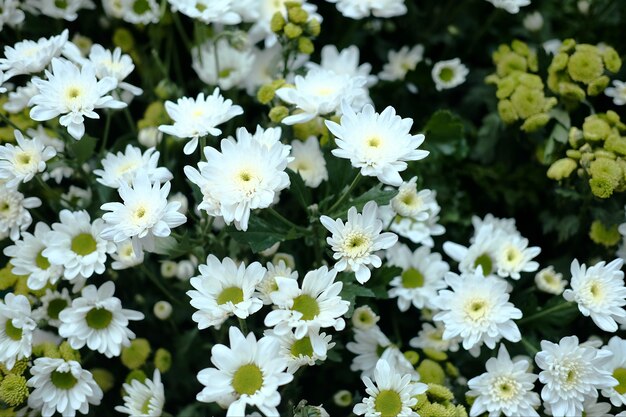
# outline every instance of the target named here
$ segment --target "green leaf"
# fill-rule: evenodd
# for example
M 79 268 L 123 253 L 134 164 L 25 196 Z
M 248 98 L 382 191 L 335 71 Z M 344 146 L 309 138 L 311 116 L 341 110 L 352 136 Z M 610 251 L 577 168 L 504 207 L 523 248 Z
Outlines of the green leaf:
M 256 253 L 264 250 L 279 242 L 296 239 L 302 237 L 302 233 L 292 228 L 287 228 L 286 226 L 274 219 L 265 220 L 256 216 L 251 216 L 249 222 L 247 231 L 236 230 L 234 226 L 229 226 L 227 230 L 231 237 L 241 244 L 249 245 L 252 251 Z
M 338 277 L 339 281 L 343 282 L 343 287 L 340 294 L 341 298 L 351 303 L 349 309 L 345 315 L 349 319 L 352 315 L 355 307 L 355 301 L 357 297 L 367 297 L 369 298 L 376 297 L 375 293 L 370 289 L 358 283 L 355 283 L 355 278 L 354 273 L 341 273 Z
M 299 174 L 295 172 L 290 169 L 287 169 L 291 184 L 289 189 L 301 206 L 306 209 L 312 204 L 312 199 L 311 192 L 310 188 L 306 186 L 302 178 Z
M 379 183 L 375 186 L 363 194 L 351 200 L 347 200 L 337 208 L 335 212 L 329 214 L 329 217 L 335 219 L 344 217 L 349 209 L 354 206 L 360 213 L 365 204 L 370 201 L 375 201 L 379 206 L 388 205 L 391 199 L 397 195 L 397 190 L 382 190 L 382 184 Z
M 464 135 L 464 127 L 462 121 L 458 116 L 447 110 L 439 110 L 434 113 L 426 124 L 424 130 L 426 136 L 425 147 L 429 149 L 447 156 L 455 156 L 458 158 L 464 158 L 467 154 L 469 150 Z
M 565 129 L 569 129 L 571 126 L 571 122 L 570 118 L 569 113 L 562 109 L 556 107 L 552 109 L 551 109 L 549 113 L 550 116 L 558 121 Z
M 473 157 L 484 163 L 487 163 L 493 161 L 497 144 L 499 140 L 500 133 L 503 128 L 503 125 L 500 118 L 497 113 L 492 113 L 483 118 L 481 126 L 477 133 L 477 140 L 476 145 L 472 148 Z
M 75 157 L 76 161 L 79 165 L 85 162 L 91 158 L 94 154 L 96 143 L 96 139 L 88 135 L 84 135 L 80 140 L 73 142 L 70 146 L 71 150 Z

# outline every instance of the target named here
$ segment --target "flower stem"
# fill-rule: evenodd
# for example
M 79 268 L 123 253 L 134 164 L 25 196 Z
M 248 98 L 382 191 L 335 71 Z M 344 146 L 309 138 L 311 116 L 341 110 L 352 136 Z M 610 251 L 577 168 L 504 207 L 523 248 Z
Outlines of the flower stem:
M 359 172 L 354 179 L 350 185 L 347 191 L 344 192 L 341 196 L 331 207 L 328 211 L 329 214 L 332 214 L 334 210 L 340 206 L 350 195 L 354 189 L 355 189 L 359 182 L 362 177 L 361 173 Z
M 523 337 L 522 337 L 521 341 L 527 351 L 532 358 L 536 357 L 535 356 L 539 351 L 530 341 Z
M 246 336 L 248 333 L 248 328 L 245 320 L 244 319 L 238 318 L 238 321 L 241 332 Z
M 272 216 L 287 226 L 301 231 L 308 230 L 302 227 L 295 224 L 286 218 L 275 210 L 270 207 L 266 209 Z
M 102 153 L 106 148 L 106 146 L 108 139 L 110 129 L 111 119 L 111 111 L 106 111 L 105 125 L 104 130 L 103 137 L 100 148 L 100 152 Z
M 154 284 L 164 295 L 172 301 L 177 304 L 182 304 L 179 298 L 175 297 L 159 280 L 143 263 L 140 265 L 140 269 Z
M 564 302 L 538 312 L 522 319 L 517 322 L 519 325 L 534 321 L 548 315 L 558 311 L 574 309 L 577 307 L 577 304 L 573 302 Z

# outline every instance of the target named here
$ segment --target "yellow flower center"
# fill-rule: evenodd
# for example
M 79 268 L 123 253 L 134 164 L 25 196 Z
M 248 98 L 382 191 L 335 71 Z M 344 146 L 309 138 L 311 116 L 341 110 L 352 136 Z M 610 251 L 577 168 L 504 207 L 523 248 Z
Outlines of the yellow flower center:
M 245 395 L 243 394 L 251 395 L 258 391 L 263 385 L 263 373 L 257 365 L 253 364 L 248 364 L 240 367 L 234 373 L 231 385 L 236 392 L 240 395 Z
M 399 393 L 393 390 L 381 390 L 376 397 L 374 405 L 375 410 L 380 413 L 381 417 L 395 417 L 399 415 L 402 411 L 402 402 Z
M 320 313 L 320 309 L 317 300 L 310 296 L 305 294 L 301 294 L 293 300 L 292 310 L 302 313 L 302 320 L 312 320 Z
M 96 251 L 97 247 L 97 243 L 91 233 L 82 233 L 77 235 L 72 239 L 71 244 L 71 250 L 79 255 L 85 256 L 90 254 Z
M 217 298 L 217 304 L 222 305 L 230 302 L 234 304 L 237 304 L 243 301 L 243 291 L 241 288 L 234 286 L 228 287 L 223 289 L 220 293 Z
M 417 288 L 423 287 L 424 283 L 424 275 L 418 270 L 414 268 L 410 268 L 402 273 L 401 278 L 403 287 L 408 289 Z

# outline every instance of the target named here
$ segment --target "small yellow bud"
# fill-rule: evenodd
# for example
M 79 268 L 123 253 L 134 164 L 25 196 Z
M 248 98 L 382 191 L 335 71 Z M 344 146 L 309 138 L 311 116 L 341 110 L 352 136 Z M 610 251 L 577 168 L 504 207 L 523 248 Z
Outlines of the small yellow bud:
M 577 163 L 572 159 L 568 158 L 564 158 L 556 161 L 551 165 L 547 172 L 547 177 L 551 179 L 559 181 L 565 178 L 568 178 L 577 167 Z
M 566 151 L 566 155 L 570 158 L 577 160 L 581 158 L 581 152 L 577 150 L 573 149 L 569 149 Z
M 134 39 L 132 33 L 128 30 L 124 28 L 119 28 L 115 30 L 113 37 L 113 45 L 120 47 L 122 51 L 127 52 L 131 51 L 134 47 Z
M 288 17 L 289 21 L 295 24 L 301 24 L 307 22 L 308 18 L 308 13 L 300 6 L 296 7 L 292 7 L 288 9 Z
M 138 338 L 130 342 L 130 346 L 124 347 L 121 354 L 121 362 L 128 368 L 132 370 L 136 369 L 142 366 L 146 361 L 151 352 L 150 344 L 146 338 Z
M 257 93 L 257 100 L 262 104 L 267 104 L 273 100 L 275 96 L 276 91 L 273 86 L 269 85 L 264 85 L 259 88 L 259 89 Z
M 445 382 L 445 373 L 442 367 L 436 362 L 432 360 L 428 359 L 424 359 L 417 368 L 417 370 L 421 377 L 421 381 L 425 383 L 429 383 L 442 384 Z
M 166 372 L 171 368 L 172 358 L 171 353 L 167 350 L 163 348 L 159 348 L 155 353 L 154 362 L 156 368 L 162 373 Z
M 406 359 L 413 365 L 417 364 L 420 358 L 418 353 L 414 351 L 410 350 L 412 351 L 407 351 L 403 353 Z
M 320 34 L 321 30 L 321 25 L 320 23 L 316 18 L 309 20 L 306 25 L 306 31 L 309 35 L 313 37 L 317 37 Z
M 114 386 L 115 380 L 113 374 L 109 371 L 103 368 L 95 368 L 90 370 L 92 374 L 95 381 L 102 390 L 105 393 L 111 390 Z
M 626 138 L 619 136 L 616 132 L 609 135 L 604 144 L 604 148 L 609 151 L 622 155 L 626 155 Z
M 609 84 L 610 80 L 608 76 L 603 75 L 591 81 L 587 87 L 587 94 L 590 96 L 596 96 L 603 92 Z
M 603 52 L 603 56 L 602 57 L 607 70 L 613 73 L 617 73 L 620 69 L 622 65 L 621 59 L 619 55 L 614 48 L 610 47 L 606 47 Z
M 500 100 L 497 107 L 500 117 L 505 124 L 511 124 L 515 122 L 518 118 L 517 113 L 511 101 L 507 100 Z
M 540 113 L 529 117 L 521 126 L 521 130 L 528 132 L 534 132 L 540 129 L 546 125 L 550 121 L 550 116 L 546 113 Z
M 75 361 L 80 361 L 80 352 L 71 348 L 70 344 L 66 341 L 63 341 L 58 348 L 60 356 L 65 360 L 68 361 L 72 360 Z
M 126 383 L 130 384 L 132 380 L 138 380 L 138 381 L 143 383 L 147 378 L 146 374 L 141 370 L 137 369 L 130 371 L 125 380 Z
M 604 70 L 602 59 L 599 54 L 595 51 L 577 48 L 577 50 L 569 59 L 567 68 L 569 74 L 573 80 L 582 82 L 586 84 L 601 76 Z
M 304 37 L 300 37 L 299 39 L 298 37 L 298 51 L 302 53 L 307 55 L 311 55 L 314 51 L 315 49 L 312 41 L 308 38 Z
M 289 115 L 289 110 L 284 106 L 276 106 L 271 109 L 269 113 L 269 117 L 272 122 L 276 123 L 280 123 L 283 119 Z
M 593 220 L 589 233 L 589 236 L 594 243 L 608 247 L 615 246 L 620 242 L 621 238 L 617 225 L 613 225 L 607 228 L 600 220 Z
M 271 31 L 278 34 L 281 33 L 286 23 L 284 16 L 279 12 L 276 12 L 272 17 L 270 24 Z
M 303 31 L 301 27 L 290 22 L 284 26 L 284 32 L 288 39 L 293 39 L 297 38 L 302 35 Z
M 10 374 L 5 376 L 0 385 L 0 400 L 8 405 L 8 406 L 13 407 L 20 405 L 28 398 L 29 394 L 26 378 L 20 375 L 14 374 Z
M 592 115 L 585 118 L 582 129 L 583 133 L 583 137 L 587 140 L 592 141 L 596 141 L 605 140 L 611 133 L 611 128 L 607 121 L 597 115 Z

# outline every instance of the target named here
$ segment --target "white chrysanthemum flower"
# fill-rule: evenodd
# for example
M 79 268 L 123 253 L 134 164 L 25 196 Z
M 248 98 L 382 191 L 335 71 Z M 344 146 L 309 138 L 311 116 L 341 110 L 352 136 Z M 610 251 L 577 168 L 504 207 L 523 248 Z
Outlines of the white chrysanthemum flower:
M 621 106 L 626 104 L 626 82 L 617 80 L 612 80 L 612 87 L 607 87 L 604 91 L 606 96 L 613 98 L 613 104 Z
M 243 109 L 237 105 L 233 105 L 232 100 L 223 98 L 218 87 L 213 92 L 213 93 L 205 98 L 204 93 L 200 93 L 196 99 L 187 97 L 179 98 L 176 103 L 169 101 L 165 101 L 165 108 L 170 118 L 174 121 L 174 125 L 160 125 L 159 130 L 167 134 L 181 138 L 190 138 L 191 140 L 185 144 L 184 152 L 188 155 L 194 152 L 197 147 L 199 137 L 208 135 L 217 136 L 223 133 L 216 126 L 225 122 L 236 116 L 243 114 Z
M 363 76 L 350 76 L 319 68 L 314 68 L 309 70 L 305 76 L 296 75 L 294 82 L 295 87 L 282 87 L 276 91 L 276 95 L 283 101 L 294 106 L 302 111 L 288 116 L 282 120 L 282 124 L 291 125 L 307 122 L 318 116 L 333 114 L 340 111 L 346 112 L 345 108 L 351 108 L 356 103 L 363 103 L 362 96 L 368 94 L 364 87 L 367 82 L 367 78 Z
M 614 378 L 618 381 L 618 385 L 602 389 L 602 395 L 607 398 L 609 398 L 612 404 L 617 407 L 622 407 L 626 406 L 626 340 L 623 339 L 617 336 L 613 336 L 606 346 L 602 347 L 602 349 L 612 353 L 612 356 L 605 366 L 612 374 Z
M 241 23 L 241 16 L 232 9 L 233 0 L 168 0 L 171 6 L 173 13 L 177 11 L 191 18 L 196 19 L 206 24 L 219 23 L 229 25 L 235 25 Z
M 136 253 L 131 238 L 122 242 L 116 243 L 116 251 L 110 255 L 113 260 L 111 264 L 112 269 L 117 270 L 121 270 L 134 267 L 143 263 L 144 259 L 144 252 L 138 250 Z
M 380 318 L 369 306 L 364 305 L 354 309 L 353 314 L 351 320 L 352 324 L 356 329 L 363 330 L 368 330 L 376 326 Z
M 595 324 L 603 330 L 609 332 L 615 332 L 618 328 L 616 320 L 622 322 L 626 319 L 626 311 L 624 307 L 626 303 L 626 288 L 624 284 L 624 274 L 621 270 L 624 260 L 619 258 L 607 264 L 603 261 L 587 268 L 585 264 L 580 265 L 576 258 L 571 265 L 571 288 L 564 291 L 563 295 L 566 300 L 576 302 L 581 313 L 585 316 L 591 317 Z
M 10 113 L 18 113 L 28 107 L 28 103 L 33 96 L 37 94 L 38 90 L 36 86 L 30 81 L 24 86 L 19 86 L 13 91 L 9 92 L 8 96 L 8 100 L 3 104 L 3 109 Z M 43 128 L 40 124 L 37 128 Z
M 399 186 L 403 183 L 399 172 L 406 170 L 408 161 L 415 161 L 425 158 L 430 152 L 418 149 L 425 139 L 424 134 L 411 135 L 410 130 L 413 123 L 412 119 L 398 117 L 394 108 L 389 106 L 381 113 L 376 113 L 373 107 L 368 104 L 359 113 L 355 113 L 349 106 L 342 105 L 343 113 L 339 124 L 331 121 L 326 121 L 326 125 L 336 138 L 337 149 L 332 149 L 332 154 L 340 158 L 349 159 L 353 167 L 360 169 L 361 174 L 365 176 L 376 176 L 382 183 L 394 186 Z
M 459 345 L 462 341 L 462 337 L 455 337 L 447 339 L 443 338 L 445 328 L 441 322 L 435 322 L 435 327 L 429 323 L 426 322 L 422 324 L 422 329 L 418 332 L 418 336 L 413 338 L 408 342 L 411 347 L 422 349 L 431 349 L 436 351 L 445 352 L 449 351 L 454 352 L 458 351 Z
M 0 0 L 0 31 L 6 25 L 13 28 L 21 24 L 24 20 L 25 16 L 24 12 L 20 8 L 20 4 L 19 0 Z
M 419 382 L 412 382 L 410 374 L 404 374 L 393 368 L 390 365 L 386 360 L 381 359 L 377 362 L 374 373 L 374 382 L 368 376 L 363 376 L 362 379 L 366 387 L 366 393 L 370 396 L 364 398 L 362 402 L 355 405 L 352 411 L 357 415 L 365 415 L 366 417 L 383 416 L 406 417 L 413 417 L 417 414 L 411 408 L 417 404 L 417 395 L 422 394 L 427 391 L 427 385 Z
M 515 219 L 511 218 L 498 218 L 489 213 L 482 219 L 474 215 L 471 220 L 474 229 L 474 233 L 470 240 L 471 243 L 475 242 L 483 232 L 482 229 L 487 229 L 491 233 L 501 233 L 505 235 L 516 235 L 520 232 L 516 229 Z
M 388 265 L 402 268 L 401 275 L 394 277 L 390 283 L 391 289 L 387 291 L 390 298 L 397 298 L 398 307 L 400 311 L 407 311 L 411 305 L 419 309 L 433 307 L 431 302 L 437 295 L 437 291 L 446 287 L 444 276 L 449 270 L 449 265 L 444 261 L 439 253 L 431 253 L 429 247 L 421 246 L 413 252 L 404 244 L 397 244 L 387 250 L 389 260 Z
M 132 416 L 161 416 L 165 400 L 164 387 L 161 381 L 161 375 L 158 369 L 154 369 L 152 380 L 146 379 L 142 382 L 134 378 L 130 383 L 123 383 L 123 390 L 125 394 L 123 398 L 124 405 L 115 407 L 116 411 L 121 413 L 128 414 Z
M 426 188 L 418 192 L 416 184 L 417 177 L 413 177 L 407 182 L 403 182 L 399 187 L 397 195 L 391 199 L 390 204 L 395 213 L 403 217 L 410 217 L 417 221 L 426 221 L 430 216 L 430 212 L 434 211 L 437 204 L 435 198 L 435 192 Z
M 52 265 L 59 265 L 64 267 L 64 278 L 73 281 L 83 278 L 88 278 L 94 274 L 102 274 L 105 270 L 106 255 L 115 251 L 115 244 L 104 239 L 100 235 L 104 227 L 104 221 L 99 218 L 91 222 L 90 217 L 87 211 L 72 212 L 68 210 L 62 210 L 59 215 L 61 223 L 54 223 L 48 235 L 47 246 L 42 253 Z
M 387 18 L 404 15 L 408 11 L 404 3 L 405 0 L 327 0 L 328 2 L 335 3 L 338 11 L 344 16 L 354 19 L 363 19 L 368 17 L 371 15 L 380 18 Z
M 90 0 L 64 0 L 62 3 L 54 0 L 26 0 L 25 5 L 29 10 L 35 14 L 41 14 L 56 19 L 63 19 L 67 21 L 75 21 L 78 16 L 78 12 L 82 9 L 95 9 L 95 4 Z
M 357 355 L 353 360 L 350 366 L 351 371 L 361 371 L 361 376 L 372 377 L 375 368 L 378 361 L 387 348 L 392 346 L 391 342 L 376 324 L 375 325 L 368 329 L 362 330 L 358 328 L 354 328 L 354 341 L 349 342 L 345 345 L 347 350 Z
M 545 385 L 540 393 L 545 405 L 548 404 L 554 417 L 560 417 L 582 415 L 583 401 L 589 398 L 597 398 L 599 389 L 605 389 L 617 385 L 618 381 L 611 376 L 611 372 L 605 368 L 612 355 L 612 352 L 600 350 L 590 346 L 580 345 L 577 336 L 569 336 L 561 339 L 558 345 L 545 340 L 541 341 L 541 351 L 536 354 L 535 361 L 542 370 L 539 375 L 539 379 Z
M 37 309 L 33 311 L 33 317 L 37 320 L 45 320 L 49 326 L 58 327 L 62 324 L 59 318 L 59 314 L 65 309 L 71 305 L 72 301 L 68 289 L 64 288 L 60 291 L 47 288 L 44 295 L 39 298 L 41 305 Z
M 113 77 L 118 81 L 117 88 L 122 89 L 121 99 L 125 102 L 130 102 L 134 96 L 142 95 L 143 90 L 124 81 L 135 68 L 131 57 L 127 54 L 122 54 L 121 48 L 116 47 L 113 52 L 107 50 L 102 46 L 98 44 L 94 44 L 91 48 L 89 55 L 89 60 L 94 64 L 97 79 L 102 79 L 106 77 Z
M 282 277 L 297 280 L 298 276 L 298 271 L 292 271 L 292 268 L 288 267 L 284 260 L 280 259 L 278 262 L 274 263 L 269 262 L 266 264 L 267 270 L 262 280 L 256 286 L 257 293 L 256 294 L 262 301 L 264 305 L 272 304 L 271 298 L 271 294 L 279 289 L 276 281 L 276 277 Z
M 53 58 L 52 63 L 52 72 L 45 70 L 47 80 L 37 79 L 31 80 L 38 87 L 38 94 L 32 97 L 28 105 L 35 105 L 30 111 L 30 116 L 33 120 L 42 121 L 53 119 L 60 115 L 59 122 L 62 126 L 67 127 L 68 133 L 77 140 L 81 139 L 85 132 L 84 117 L 99 119 L 99 115 L 94 110 L 103 108 L 120 109 L 126 107 L 126 103 L 114 99 L 109 93 L 117 86 L 117 80 L 112 77 L 106 77 L 97 81 L 94 65 L 87 63 L 80 68 L 68 60 Z
M 192 48 L 191 54 L 192 58 L 192 67 L 200 79 L 205 83 L 209 85 L 215 85 L 224 90 L 228 90 L 232 88 L 244 88 L 246 79 L 251 70 L 254 59 L 251 49 L 247 48 L 242 50 L 231 46 L 227 39 L 221 38 L 216 43 L 210 40 L 197 47 Z
M 536 273 L 534 280 L 538 290 L 551 294 L 558 295 L 562 294 L 564 290 L 568 283 L 568 281 L 563 279 L 563 274 L 559 273 L 555 271 L 553 266 L 551 265 L 545 268 Z
M 288 168 L 300 174 L 305 184 L 309 187 L 316 188 L 320 185 L 322 181 L 328 180 L 328 172 L 326 167 L 326 163 L 317 138 L 312 136 L 303 142 L 298 140 L 291 141 L 292 151 L 291 156 L 295 159 L 288 164 Z
M 390 248 L 397 242 L 398 238 L 394 233 L 387 232 L 381 233 L 383 226 L 382 222 L 377 216 L 378 207 L 375 201 L 369 201 L 363 208 L 362 214 L 358 213 L 356 207 L 351 207 L 348 211 L 346 224 L 340 219 L 335 220 L 324 215 L 320 217 L 320 222 L 333 235 L 326 239 L 333 251 L 333 258 L 338 261 L 333 267 L 338 271 L 353 271 L 358 282 L 363 284 L 371 278 L 371 272 L 368 266 L 371 265 L 375 268 L 379 268 L 383 264 L 380 258 L 375 252 Z
M 16 361 L 25 358 L 29 358 L 31 354 L 33 341 L 32 342 L 33 332 L 36 328 L 36 324 L 32 317 L 30 303 L 24 295 L 16 295 L 12 293 L 7 293 L 4 298 L 4 302 L 0 302 L 0 363 L 5 366 L 8 370 L 12 369 Z
M 145 317 L 141 312 L 122 308 L 121 299 L 114 297 L 115 287 L 113 281 L 107 281 L 98 288 L 94 285 L 89 285 L 82 290 L 81 296 L 73 300 L 71 306 L 63 310 L 59 315 L 61 323 L 59 327 L 59 335 L 67 339 L 72 349 L 79 349 L 86 345 L 89 349 L 97 351 L 109 358 L 120 355 L 122 347 L 130 345 L 130 340 L 135 338 L 135 334 L 128 327 L 129 321 L 141 320 Z
M 453 242 L 445 242 L 443 246 L 444 252 L 455 261 L 459 262 L 458 268 L 463 273 L 473 274 L 480 267 L 484 276 L 493 276 L 498 269 L 498 259 L 497 255 L 500 249 L 508 240 L 509 236 L 496 229 L 491 225 L 485 225 L 479 229 L 477 234 L 474 235 L 473 241 L 469 248 Z
M 268 416 L 275 416 L 279 414 L 277 408 L 281 399 L 277 388 L 288 383 L 294 378 L 292 374 L 285 372 L 287 364 L 285 358 L 277 354 L 280 349 L 278 340 L 273 337 L 263 337 L 257 341 L 252 332 L 245 336 L 235 327 L 230 327 L 229 332 L 230 347 L 219 344 L 214 345 L 211 350 L 211 361 L 216 368 L 207 368 L 200 371 L 197 378 L 205 387 L 196 397 L 199 402 L 216 402 L 224 408 L 228 407 L 226 417 L 236 417 L 246 415 L 246 405 L 255 406 L 264 414 Z
M 160 3 L 155 0 L 120 0 L 122 5 L 122 13 L 121 18 L 125 21 L 132 24 L 145 25 L 152 23 L 158 23 L 161 16 Z
M 436 62 L 433 67 L 431 73 L 433 81 L 435 82 L 437 91 L 454 88 L 464 83 L 469 72 L 468 68 L 463 64 L 461 62 L 459 58 L 454 58 L 454 59 Z
M 214 148 L 208 146 L 203 150 L 207 160 L 198 164 L 199 171 L 189 166 L 184 167 L 185 174 L 191 181 L 199 186 L 203 194 L 203 201 L 198 207 L 205 210 L 212 216 L 222 215 L 227 224 L 234 222 L 236 227 L 241 230 L 247 230 L 251 210 L 269 207 L 274 201 L 276 194 L 290 185 L 289 175 L 284 171 L 291 160 L 289 156 L 290 146 L 281 144 L 280 139 L 281 130 L 277 128 L 263 129 L 259 127 L 253 136 L 244 127 L 237 130 L 237 140 L 230 138 L 221 140 L 221 152 Z
M 4 255 L 11 257 L 10 261 L 13 266 L 13 273 L 17 275 L 24 275 L 28 276 L 27 283 L 28 288 L 32 290 L 39 290 L 43 288 L 48 284 L 55 285 L 63 273 L 63 267 L 58 265 L 52 265 L 48 259 L 42 254 L 48 245 L 48 238 L 51 228 L 43 222 L 39 222 L 35 226 L 34 234 L 26 232 L 22 232 L 22 239 L 15 242 L 15 244 L 4 249 Z
M 504 278 L 509 277 L 516 280 L 520 279 L 520 272 L 535 272 L 539 267 L 538 262 L 532 260 L 541 252 L 541 248 L 534 246 L 528 248 L 528 240 L 518 235 L 513 235 L 504 240 L 502 245 L 495 252 L 497 268 L 497 274 Z
M 527 6 L 531 4 L 531 0 L 486 0 L 488 1 L 498 8 L 506 10 L 509 14 L 514 14 L 518 13 L 521 7 Z
M 32 217 L 28 210 L 29 209 L 41 206 L 41 200 L 36 197 L 30 197 L 24 198 L 24 195 L 16 190 L 8 187 L 4 184 L 0 184 L 0 236 L 9 236 L 11 240 L 16 241 L 20 238 L 20 234 L 28 228 L 32 222 Z
M 539 395 L 533 391 L 537 375 L 527 372 L 529 365 L 529 360 L 520 360 L 512 361 L 505 346 L 501 343 L 497 358 L 493 357 L 487 360 L 485 367 L 486 372 L 469 380 L 467 385 L 470 389 L 466 394 L 476 397 L 470 411 L 470 417 L 478 416 L 488 412 L 490 416 L 497 416 L 501 413 L 508 417 L 527 416 L 539 416 L 536 410 L 541 404 Z
M 50 146 L 44 146 L 41 140 L 36 137 L 32 138 L 25 138 L 19 130 L 15 130 L 14 135 L 17 142 L 17 146 L 7 143 L 0 147 L 0 180 L 5 181 L 7 187 L 16 188 L 21 183 L 30 181 L 36 174 L 45 170 L 47 161 L 56 155 L 55 149 Z
M 101 162 L 104 169 L 97 169 L 93 171 L 97 178 L 98 182 L 108 187 L 115 188 L 119 188 L 121 183 L 130 185 L 134 177 L 143 174 L 147 175 L 151 183 L 163 183 L 174 178 L 172 174 L 166 167 L 159 167 L 158 162 L 160 154 L 155 148 L 149 148 L 142 154 L 141 149 L 132 145 L 128 144 L 123 152 L 108 153 Z
M 302 366 L 314 366 L 317 361 L 325 361 L 326 359 L 328 350 L 335 346 L 331 336 L 324 333 L 312 332 L 301 339 L 296 339 L 292 332 L 282 335 L 278 335 L 272 330 L 265 330 L 264 336 L 276 338 L 280 344 L 280 349 L 278 353 L 286 359 L 287 363 L 287 372 L 293 374 Z M 316 347 L 315 351 L 313 346 Z
M 36 41 L 28 40 L 21 41 L 12 46 L 4 46 L 4 58 L 0 58 L 0 70 L 4 71 L 5 79 L 11 78 L 17 75 L 28 74 L 35 74 L 41 72 L 46 68 L 53 58 L 58 57 L 61 53 L 61 51 L 68 38 L 68 30 L 66 29 L 59 35 L 53 36 L 48 39 L 42 37 Z
M 190 283 L 195 290 L 187 291 L 187 295 L 191 298 L 190 305 L 199 310 L 193 314 L 192 319 L 198 323 L 198 328 L 203 329 L 210 327 L 220 328 L 221 324 L 229 317 L 234 315 L 244 320 L 250 315 L 260 310 L 263 305 L 262 301 L 255 295 L 255 287 L 261 282 L 267 270 L 259 263 L 255 262 L 246 267 L 243 262 L 238 265 L 231 259 L 227 257 L 220 261 L 216 256 L 209 254 L 206 263 L 198 266 L 200 275 L 190 279 Z
M 104 394 L 89 371 L 82 369 L 81 364 L 73 360 L 69 361 L 58 358 L 41 357 L 34 360 L 33 366 L 29 369 L 32 376 L 27 382 L 28 386 L 34 388 L 28 398 L 28 407 L 35 410 L 41 410 L 42 417 L 50 417 L 57 412 L 63 416 L 74 417 L 77 411 L 83 414 L 87 414 L 90 405 L 99 405 Z
M 423 60 L 424 47 L 420 44 L 418 44 L 409 49 L 408 45 L 403 47 L 399 51 L 391 50 L 388 53 L 388 63 L 384 64 L 383 71 L 378 74 L 378 76 L 381 80 L 392 81 L 404 80 L 408 72 L 414 70 L 419 62 Z
M 341 330 L 346 326 L 342 317 L 348 310 L 350 303 L 339 296 L 344 284 L 340 281 L 335 282 L 337 272 L 333 269 L 329 271 L 325 265 L 315 270 L 307 272 L 299 289 L 297 280 L 280 277 L 275 277 L 279 290 L 270 294 L 272 301 L 277 308 L 266 315 L 264 322 L 266 326 L 273 327 L 277 335 L 285 335 L 295 329 L 294 334 L 298 341 L 313 332 L 318 332 L 320 328 L 333 327 L 337 330 Z M 312 347 L 317 353 L 317 346 Z
M 463 337 L 463 348 L 469 350 L 473 348 L 476 352 L 484 342 L 489 349 L 494 349 L 497 342 L 503 337 L 512 342 L 517 342 L 521 340 L 521 334 L 513 320 L 522 318 L 522 312 L 509 302 L 509 295 L 507 291 L 507 283 L 503 281 L 485 277 L 480 273 L 458 275 L 448 272 L 445 279 L 450 289 L 441 290 L 438 295 L 432 302 L 440 311 L 433 318 L 438 321 L 442 321 L 445 327 L 444 340 L 458 336 Z
M 321 51 L 321 57 L 320 64 L 310 62 L 305 65 L 310 68 L 320 68 L 331 71 L 339 75 L 360 76 L 366 77 L 367 81 L 366 86 L 370 87 L 377 82 L 377 77 L 370 74 L 371 70 L 371 64 L 367 63 L 359 64 L 360 53 L 359 48 L 355 45 L 348 46 L 339 52 L 335 45 L 325 45 Z
M 169 181 L 162 185 L 156 181 L 153 185 L 147 175 L 143 174 L 133 178 L 131 186 L 121 182 L 118 191 L 123 203 L 113 202 L 102 204 L 101 209 L 109 212 L 102 215 L 102 219 L 106 222 L 100 236 L 118 243 L 132 238 L 134 249 L 138 252 L 140 247 L 150 251 L 154 249 L 155 239 L 170 236 L 172 228 L 176 228 L 186 222 L 186 217 L 177 210 L 180 206 L 180 202 L 168 202 L 167 197 L 171 188 Z

